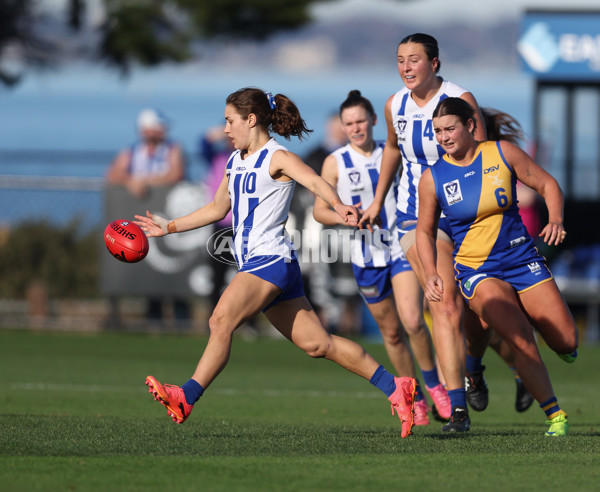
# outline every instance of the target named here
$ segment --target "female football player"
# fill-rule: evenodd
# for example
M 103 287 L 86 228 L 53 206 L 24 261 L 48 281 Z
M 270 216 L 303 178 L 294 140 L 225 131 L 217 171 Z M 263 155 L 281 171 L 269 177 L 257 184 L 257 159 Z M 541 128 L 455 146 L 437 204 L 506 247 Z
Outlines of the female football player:
M 548 212 L 548 223 L 539 234 L 548 245 L 559 245 L 567 235 L 563 223 L 563 196 L 557 181 L 540 167 L 519 147 L 505 140 L 481 142 L 474 137 L 477 122 L 472 105 L 460 98 L 448 97 L 438 103 L 433 113 L 433 125 L 436 138 L 446 153 L 437 163 L 424 172 L 419 183 L 419 221 L 417 227 L 417 247 L 425 275 L 425 295 L 431 304 L 438 304 L 447 294 L 448 282 L 438 274 L 436 263 L 436 231 L 441 212 L 449 223 L 454 244 L 454 267 L 459 288 L 470 308 L 505 340 L 513 352 L 517 369 L 526 386 L 547 415 L 548 436 L 566 435 L 568 427 L 567 414 L 561 410 L 554 393 L 547 370 L 540 356 L 532 328 L 532 324 L 552 349 L 568 362 L 574 361 L 577 354 L 578 331 L 570 311 L 542 257 L 538 252 L 519 215 L 516 197 L 517 179 L 536 191 L 544 198 Z
M 283 233 L 295 183 L 305 186 L 332 207 L 344 223 L 356 225 L 359 219 L 356 207 L 343 204 L 335 190 L 296 155 L 277 143 L 271 136 L 271 131 L 289 140 L 292 135 L 300 138 L 309 131 L 296 106 L 289 98 L 281 94 L 273 95 L 256 88 L 245 88 L 228 95 L 225 108 L 225 132 L 236 149 L 230 157 L 221 183 L 212 202 L 190 214 L 170 221 L 147 212 L 146 217 L 136 215 L 137 223 L 150 236 L 161 236 L 202 227 L 222 219 L 231 209 L 233 218 L 233 242 L 234 254 L 239 270 L 220 298 L 209 320 L 210 336 L 206 347 L 190 380 L 182 386 L 164 385 L 152 376 L 147 376 L 146 383 L 154 397 L 164 405 L 175 422 L 182 423 L 187 419 L 195 403 L 228 363 L 234 331 L 253 315 L 262 311 L 277 330 L 312 357 L 329 359 L 368 380 L 386 394 L 402 423 L 402 438 L 410 435 L 413 422 L 413 398 L 416 391 L 416 380 L 411 377 L 394 377 L 381 366 L 358 343 L 327 333 L 304 295 L 299 265 L 292 245 Z

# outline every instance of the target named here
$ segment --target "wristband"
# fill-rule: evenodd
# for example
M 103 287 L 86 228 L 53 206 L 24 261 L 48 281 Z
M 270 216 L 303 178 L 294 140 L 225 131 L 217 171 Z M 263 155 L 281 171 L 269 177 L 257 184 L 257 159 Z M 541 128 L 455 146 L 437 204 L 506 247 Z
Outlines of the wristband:
M 172 220 L 168 223 L 167 227 L 167 231 L 169 234 L 178 232 L 174 220 Z

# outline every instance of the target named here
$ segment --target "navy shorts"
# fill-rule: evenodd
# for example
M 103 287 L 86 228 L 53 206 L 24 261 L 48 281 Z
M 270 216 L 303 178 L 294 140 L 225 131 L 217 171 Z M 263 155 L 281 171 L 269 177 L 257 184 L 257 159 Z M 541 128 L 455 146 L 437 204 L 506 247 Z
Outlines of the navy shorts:
M 300 268 L 297 259 L 291 259 L 280 257 L 276 258 L 270 257 L 254 257 L 251 260 L 244 264 L 239 271 L 252 274 L 277 286 L 281 290 L 281 294 L 271 303 L 262 310 L 264 312 L 276 304 L 283 301 L 299 297 L 305 296 Z M 269 262 L 264 260 L 268 258 Z
M 353 265 L 353 270 L 361 296 L 367 304 L 372 304 L 380 302 L 389 296 L 393 291 L 391 279 L 397 274 L 411 269 L 410 265 L 403 254 L 402 256 L 394 260 L 390 264 L 383 267 L 360 267 Z
M 490 278 L 495 278 L 509 283 L 518 293 L 523 292 L 541 283 L 549 280 L 553 278 L 551 273 L 544 261 L 537 260 L 525 263 L 521 263 L 501 270 L 482 269 L 481 267 L 476 270 L 455 262 L 456 279 L 462 294 L 467 300 L 472 299 L 479 284 L 483 281 Z

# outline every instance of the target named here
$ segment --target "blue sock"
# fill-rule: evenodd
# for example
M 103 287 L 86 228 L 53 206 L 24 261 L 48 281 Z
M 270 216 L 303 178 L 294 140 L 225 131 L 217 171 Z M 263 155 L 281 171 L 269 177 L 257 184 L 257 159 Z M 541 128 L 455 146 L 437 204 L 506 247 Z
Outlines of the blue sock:
M 393 375 L 386 371 L 386 369 L 381 364 L 375 372 L 371 378 L 369 382 L 375 386 L 383 392 L 389 397 L 395 392 L 396 386 Z
M 421 370 L 426 387 L 431 388 L 433 388 L 440 384 L 439 378 L 438 375 L 437 370 L 435 367 L 431 370 Z
M 553 397 L 543 402 L 539 405 L 545 413 L 548 418 L 554 417 L 560 411 L 560 407 L 558 404 L 557 399 L 554 395 Z
M 419 401 L 423 400 L 424 396 L 422 389 L 420 384 L 419 383 L 416 390 L 416 394 L 414 400 L 415 401 Z
M 448 395 L 450 399 L 452 410 L 456 407 L 460 407 L 467 408 L 466 395 L 466 390 L 463 388 L 458 388 L 460 389 L 449 390 Z
M 473 357 L 467 354 L 466 359 L 466 370 L 471 374 L 482 371 L 481 370 L 482 366 L 481 361 L 482 363 L 482 358 L 479 358 Z
M 198 382 L 193 379 L 190 379 L 181 387 L 184 393 L 186 401 L 189 405 L 195 404 L 202 395 L 204 391 L 204 389 Z

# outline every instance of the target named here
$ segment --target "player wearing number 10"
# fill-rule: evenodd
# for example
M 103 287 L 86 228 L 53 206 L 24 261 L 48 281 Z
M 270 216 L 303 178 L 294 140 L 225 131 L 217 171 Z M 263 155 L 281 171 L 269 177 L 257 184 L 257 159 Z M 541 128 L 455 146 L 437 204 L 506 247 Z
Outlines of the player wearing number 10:
M 151 237 L 202 227 L 222 219 L 232 210 L 233 222 L 234 253 L 239 270 L 220 298 L 209 320 L 210 337 L 191 379 L 182 386 L 164 385 L 152 376 L 147 376 L 146 383 L 154 397 L 164 405 L 175 422 L 180 424 L 187 419 L 195 403 L 227 364 L 234 331 L 249 318 L 262 310 L 277 330 L 312 357 L 332 360 L 348 370 L 368 380 L 387 395 L 402 424 L 402 438 L 410 435 L 414 417 L 413 400 L 416 390 L 416 379 L 409 377 L 394 377 L 378 364 L 358 343 L 327 333 L 304 295 L 300 271 L 293 247 L 285 236 L 284 231 L 295 182 L 302 184 L 331 206 L 346 224 L 358 225 L 358 210 L 353 206 L 343 204 L 334 188 L 318 175 L 295 154 L 288 151 L 270 136 L 270 130 L 288 139 L 292 136 L 301 138 L 308 130 L 297 108 L 291 100 L 282 94 L 273 95 L 256 88 L 244 88 L 227 96 L 225 111 L 225 132 L 236 149 L 229 159 L 223 179 L 212 202 L 190 214 L 170 221 L 147 212 L 147 217 L 136 215 L 137 223 Z

